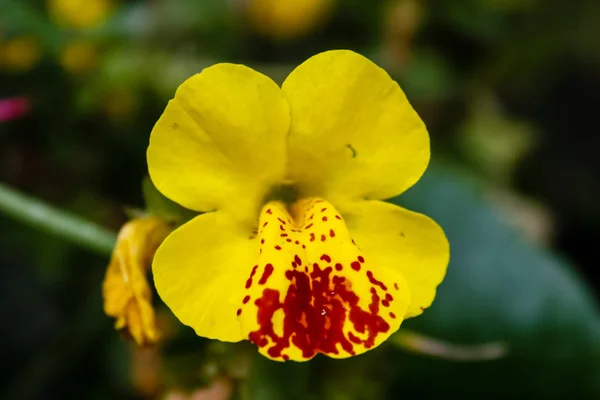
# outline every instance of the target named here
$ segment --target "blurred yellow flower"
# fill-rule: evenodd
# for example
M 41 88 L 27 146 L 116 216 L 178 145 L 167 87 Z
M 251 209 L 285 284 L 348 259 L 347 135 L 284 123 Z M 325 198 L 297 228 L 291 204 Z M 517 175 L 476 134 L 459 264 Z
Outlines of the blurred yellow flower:
M 118 89 L 109 89 L 102 99 L 102 107 L 108 118 L 116 122 L 117 121 L 126 120 L 135 114 L 139 106 L 139 99 L 134 90 L 130 88 L 120 88 Z
M 95 27 L 106 21 L 114 9 L 114 5 L 113 0 L 48 0 L 48 9 L 51 16 L 58 25 L 68 28 L 83 29 Z
M 120 230 L 110 263 L 107 269 L 103 286 L 104 308 L 106 314 L 117 319 L 115 325 L 116 329 L 126 329 L 138 345 L 150 344 L 156 342 L 159 338 L 159 332 L 156 324 L 154 311 L 151 304 L 151 291 L 146 276 L 156 249 L 169 233 L 169 227 L 163 220 L 153 217 L 144 217 L 129 221 Z
M 42 50 L 39 41 L 35 37 L 29 36 L 22 36 L 0 42 L 0 66 L 8 70 L 18 72 L 24 72 L 29 70 L 37 64 L 41 58 L 42 54 Z
M 409 63 L 411 55 L 414 36 L 421 23 L 424 5 L 420 0 L 395 0 L 387 5 L 385 12 L 383 48 L 387 65 L 397 71 L 401 70 Z
M 310 32 L 323 22 L 332 10 L 336 0 L 291 0 L 287 1 L 275 0 L 248 0 L 247 6 L 247 10 L 250 21 L 257 32 L 278 39 L 293 39 L 304 35 Z
M 320 353 L 336 358 L 355 356 L 378 346 L 397 330 L 404 319 L 418 315 L 433 302 L 438 284 L 443 280 L 449 259 L 449 245 L 441 228 L 428 217 L 380 200 L 397 196 L 417 182 L 428 165 L 430 156 L 428 131 L 396 82 L 382 69 L 364 57 L 346 49 L 318 54 L 297 67 L 279 88 L 270 78 L 242 65 L 217 64 L 188 79 L 180 86 L 152 131 L 147 156 L 151 179 L 160 192 L 187 208 L 203 213 L 172 232 L 159 247 L 153 262 L 154 281 L 159 294 L 181 322 L 194 328 L 198 335 L 232 342 L 248 339 L 257 345 L 261 353 L 271 359 L 305 361 Z
M 80 40 L 68 43 L 62 51 L 59 60 L 63 68 L 72 74 L 76 75 L 80 75 L 90 71 L 95 67 L 98 61 L 97 51 L 94 45 L 88 41 Z

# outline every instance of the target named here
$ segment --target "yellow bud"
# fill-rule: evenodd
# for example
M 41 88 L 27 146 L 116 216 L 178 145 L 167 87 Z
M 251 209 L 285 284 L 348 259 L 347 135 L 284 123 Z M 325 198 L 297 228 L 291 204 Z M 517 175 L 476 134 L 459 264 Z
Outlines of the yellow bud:
M 92 28 L 106 21 L 113 10 L 113 0 L 48 0 L 48 9 L 51 16 L 58 25 L 69 28 L 81 29 Z
M 384 29 L 384 49 L 389 67 L 397 71 L 405 67 L 409 62 L 411 56 L 413 44 L 413 38 L 420 25 L 422 18 L 423 8 L 421 2 L 417 0 L 395 0 L 389 4 L 385 14 Z
M 260 33 L 278 39 L 290 39 L 300 37 L 310 32 L 323 22 L 333 8 L 334 0 L 291 0 L 287 1 L 275 0 L 248 0 L 248 15 L 255 30 Z
M 42 53 L 40 44 L 36 38 L 29 36 L 24 36 L 5 41 L 0 44 L 0 65 L 5 69 L 18 72 L 28 71 L 38 63 L 41 58 Z
M 131 220 L 123 226 L 118 235 L 117 242 L 107 269 L 103 285 L 104 309 L 106 314 L 116 318 L 115 328 L 127 330 L 138 345 L 150 344 L 156 342 L 160 336 L 151 302 L 152 293 L 146 277 L 146 273 L 151 264 L 155 251 L 170 231 L 169 227 L 163 220 L 153 217 L 144 217 Z
M 75 41 L 68 44 L 62 51 L 60 55 L 59 61 L 65 70 L 75 75 L 80 75 L 90 71 L 96 66 L 98 59 L 96 49 L 90 42 L 84 41 Z

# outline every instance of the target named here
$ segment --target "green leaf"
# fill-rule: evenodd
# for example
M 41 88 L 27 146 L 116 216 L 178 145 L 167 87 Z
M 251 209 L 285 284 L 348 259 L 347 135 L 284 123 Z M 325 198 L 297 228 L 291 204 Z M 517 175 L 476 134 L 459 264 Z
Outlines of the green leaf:
M 425 214 L 436 220 L 445 230 L 451 245 L 451 259 L 446 278 L 439 288 L 435 303 L 422 316 L 406 322 L 403 326 L 439 339 L 459 344 L 471 344 L 502 341 L 508 344 L 508 356 L 498 361 L 462 364 L 396 353 L 393 362 L 403 367 L 395 382 L 398 390 L 423 396 L 436 394 L 471 395 L 475 393 L 509 393 L 513 397 L 533 393 L 551 395 L 590 397 L 600 395 L 600 316 L 597 305 L 589 290 L 570 264 L 548 250 L 535 247 L 503 221 L 503 217 L 487 205 L 478 189 L 453 173 L 433 167 L 414 188 L 392 202 Z
M 172 201 L 159 192 L 151 181 L 149 177 L 145 177 L 142 183 L 142 187 L 143 195 L 146 206 L 146 210 L 153 215 L 176 223 L 179 225 L 186 222 L 198 214 L 191 210 L 187 209 Z
M 0 26 L 2 26 L 4 31 L 19 33 L 35 34 L 35 37 L 40 39 L 45 47 L 56 52 L 66 37 L 49 19 L 33 6 L 27 2 L 16 0 L 0 1 Z

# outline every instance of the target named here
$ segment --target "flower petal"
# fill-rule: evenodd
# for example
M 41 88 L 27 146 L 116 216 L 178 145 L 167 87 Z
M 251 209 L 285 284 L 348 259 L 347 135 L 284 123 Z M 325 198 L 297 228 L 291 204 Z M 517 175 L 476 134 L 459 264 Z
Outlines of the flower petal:
M 261 353 L 269 358 L 280 361 L 288 360 L 305 361 L 320 353 L 336 358 L 343 358 L 363 353 L 379 345 L 399 328 L 410 302 L 410 292 L 403 277 L 395 270 L 364 257 L 352 240 L 341 217 L 331 204 L 319 199 L 306 199 L 293 204 L 290 214 L 282 202 L 269 202 L 262 210 L 257 238 L 260 242 L 259 256 L 246 282 L 245 291 L 239 299 L 240 308 L 237 312 L 243 330 L 251 341 L 258 345 Z
M 329 200 L 352 197 L 376 199 L 390 198 L 403 192 L 418 180 L 428 165 L 430 155 L 428 134 L 422 121 L 410 105 L 402 91 L 386 72 L 361 55 L 345 50 L 325 52 L 312 57 L 295 69 L 283 83 L 283 90 L 290 104 L 292 120 L 289 138 L 289 178 L 297 183 L 304 192 L 310 195 L 318 194 Z
M 156 249 L 169 232 L 171 228 L 165 222 L 158 218 L 152 217 L 142 217 L 130 221 L 121 228 L 105 277 L 102 287 L 105 313 L 116 318 L 116 329 L 127 329 L 138 345 L 142 345 L 156 342 L 159 338 L 159 331 L 156 324 L 154 311 L 152 307 L 152 292 L 147 280 L 146 274 Z
M 389 266 L 403 275 L 408 284 L 411 294 L 411 304 L 408 310 L 407 318 L 421 314 L 423 310 L 431 305 L 435 296 L 437 287 L 444 278 L 449 259 L 449 244 L 443 230 L 432 220 L 424 215 L 413 212 L 389 203 L 378 201 L 362 201 L 342 210 L 350 232 L 359 247 L 374 263 Z
M 267 77 L 245 66 L 230 64 L 217 64 L 188 79 L 180 86 L 152 131 L 147 157 L 151 180 L 164 195 L 186 207 L 198 211 L 209 211 L 222 208 L 236 209 L 240 213 L 256 212 L 261 207 L 258 203 L 273 184 L 283 181 L 285 164 L 285 141 L 290 122 L 289 109 L 279 87 Z
M 231 218 L 229 214 L 220 211 L 200 215 L 174 231 L 159 248 L 153 262 L 154 281 L 159 295 L 181 322 L 193 328 L 199 336 L 231 342 L 243 340 L 236 314 L 246 279 L 257 256 L 256 243 L 247 236 L 253 230 Z

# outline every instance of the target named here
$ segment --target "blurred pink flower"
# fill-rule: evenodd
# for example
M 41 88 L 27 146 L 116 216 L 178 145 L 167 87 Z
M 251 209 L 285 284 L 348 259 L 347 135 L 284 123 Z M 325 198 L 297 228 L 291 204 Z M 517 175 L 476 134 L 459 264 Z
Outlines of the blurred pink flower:
M 27 97 L 21 96 L 22 97 L 17 97 L 0 99 L 0 122 L 8 121 L 19 118 L 23 116 L 29 112 L 30 108 L 30 102 Z

